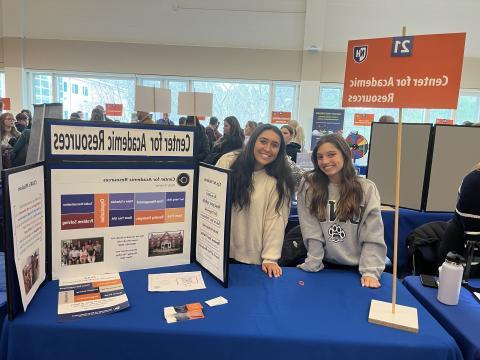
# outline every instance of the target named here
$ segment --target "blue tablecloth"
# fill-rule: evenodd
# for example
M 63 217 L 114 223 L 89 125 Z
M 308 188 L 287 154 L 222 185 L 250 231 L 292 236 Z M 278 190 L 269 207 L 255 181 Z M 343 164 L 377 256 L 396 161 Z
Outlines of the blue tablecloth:
M 5 320 L 1 354 L 3 359 L 57 359 L 82 360 L 86 358 L 105 359 L 140 359 L 149 358 L 172 359 L 273 359 L 277 360 L 308 359 L 387 359 L 392 360 L 461 359 L 461 353 L 453 339 L 400 283 L 398 287 L 398 304 L 418 307 L 420 333 L 415 334 L 367 323 L 371 298 L 388 301 L 391 294 L 391 274 L 384 274 L 382 288 L 375 290 L 360 287 L 358 273 L 342 270 L 327 270 L 313 274 L 304 272 L 296 268 L 285 268 L 282 278 L 269 278 L 263 274 L 258 266 L 230 265 L 230 287 L 226 290 L 202 270 L 207 289 L 187 292 L 147 293 L 147 273 L 199 270 L 198 265 L 191 264 L 169 268 L 122 273 L 122 278 L 131 304 L 131 308 L 112 315 L 63 323 L 57 323 L 58 282 L 50 282 L 41 288 L 26 313 L 21 314 L 12 322 Z M 227 305 L 211 308 L 204 304 L 205 319 L 166 324 L 163 315 L 163 307 L 203 301 L 222 295 L 229 300 Z M 300 280 L 304 281 L 304 287 L 299 284 Z
M 461 350 L 465 360 L 480 360 L 480 303 L 477 302 L 469 291 L 463 288 L 461 290 L 459 304 L 455 306 L 451 306 L 440 303 L 436 298 L 437 294 L 437 289 L 429 288 L 422 286 L 419 277 L 415 276 L 405 278 L 404 283 L 407 288 L 429 311 L 444 327 L 455 339 Z M 480 287 L 480 279 L 470 279 L 470 284 L 475 287 Z
M 453 218 L 453 213 L 437 212 L 424 212 L 406 209 L 399 209 L 398 251 L 398 255 L 397 259 L 398 263 L 398 271 L 399 275 L 409 272 L 408 265 L 408 250 L 406 244 L 406 238 L 414 229 L 426 223 L 437 221 L 448 221 Z M 393 263 L 394 226 L 394 210 L 382 210 L 382 217 L 384 224 L 384 236 L 387 247 L 387 255 Z M 286 232 L 299 223 L 296 203 L 292 203 L 292 206 Z

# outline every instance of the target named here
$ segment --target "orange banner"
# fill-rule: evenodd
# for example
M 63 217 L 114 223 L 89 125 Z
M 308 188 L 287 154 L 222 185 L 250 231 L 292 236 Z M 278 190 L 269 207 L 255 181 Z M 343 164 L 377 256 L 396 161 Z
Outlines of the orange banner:
M 458 100 L 463 61 L 466 33 L 407 36 L 349 41 L 347 55 L 342 107 L 407 108 L 421 108 L 456 109 Z
M 374 121 L 374 114 L 365 114 L 355 113 L 354 116 L 354 126 L 370 126 L 373 121 Z
M 288 124 L 288 123 L 291 119 L 291 112 L 272 111 L 271 122 L 271 124 Z
M 111 116 L 122 116 L 123 114 L 123 104 L 105 104 L 105 114 Z
M 454 125 L 454 123 L 453 119 L 445 119 L 437 118 L 436 120 L 436 124 L 449 125 Z
M 11 110 L 11 99 L 9 98 L 3 98 L 1 99 L 3 103 L 3 110 L 6 111 Z

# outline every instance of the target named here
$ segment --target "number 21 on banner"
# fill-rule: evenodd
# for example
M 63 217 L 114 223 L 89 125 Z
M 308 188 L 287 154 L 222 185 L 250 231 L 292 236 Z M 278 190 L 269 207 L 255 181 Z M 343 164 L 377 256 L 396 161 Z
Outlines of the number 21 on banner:
M 413 43 L 414 37 L 412 36 L 404 36 L 402 37 L 393 37 L 392 40 L 391 56 L 394 57 L 407 57 L 412 55 L 413 47 Z

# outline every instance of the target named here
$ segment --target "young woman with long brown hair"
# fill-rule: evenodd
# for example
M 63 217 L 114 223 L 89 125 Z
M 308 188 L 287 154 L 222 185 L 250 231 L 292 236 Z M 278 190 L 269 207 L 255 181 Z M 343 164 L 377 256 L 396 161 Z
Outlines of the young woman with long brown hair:
M 385 266 L 386 246 L 384 240 L 384 230 L 381 215 L 379 193 L 374 183 L 357 175 L 352 163 L 350 148 L 344 139 L 339 134 L 329 134 L 320 138 L 312 153 L 312 160 L 314 169 L 306 173 L 298 194 L 298 211 L 302 234 L 308 253 L 305 262 L 298 266 L 303 270 L 313 272 L 322 271 L 325 261 L 336 265 L 358 266 L 361 277 L 360 281 L 362 286 L 375 288 L 380 286 L 380 278 Z

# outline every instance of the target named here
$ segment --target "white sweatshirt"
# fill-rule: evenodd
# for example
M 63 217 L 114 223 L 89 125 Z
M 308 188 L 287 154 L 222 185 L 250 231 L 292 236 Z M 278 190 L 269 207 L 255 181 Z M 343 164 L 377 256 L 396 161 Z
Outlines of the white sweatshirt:
M 232 209 L 231 224 L 230 247 L 230 257 L 238 261 L 249 264 L 261 264 L 265 262 L 276 262 L 280 258 L 284 237 L 284 233 L 288 220 L 290 205 L 290 201 L 285 201 L 278 213 L 275 209 L 278 197 L 276 186 L 277 180 L 270 176 L 262 169 L 253 173 L 253 189 L 250 200 L 250 207 L 239 210 L 234 206 Z M 231 152 L 222 156 L 218 161 L 216 166 L 229 169 L 238 156 L 238 152 Z

